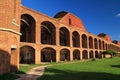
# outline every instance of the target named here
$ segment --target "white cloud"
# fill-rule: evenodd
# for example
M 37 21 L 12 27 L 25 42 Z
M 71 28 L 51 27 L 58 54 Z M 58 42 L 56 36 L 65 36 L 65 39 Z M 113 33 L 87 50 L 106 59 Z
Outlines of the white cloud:
M 116 16 L 120 17 L 120 13 L 119 12 Z

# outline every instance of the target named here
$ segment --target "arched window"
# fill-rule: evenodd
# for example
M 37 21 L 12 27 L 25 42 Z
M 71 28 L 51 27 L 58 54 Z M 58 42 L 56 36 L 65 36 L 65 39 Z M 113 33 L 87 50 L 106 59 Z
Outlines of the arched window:
M 78 50 L 74 50 L 73 53 L 73 60 L 80 60 L 80 51 Z
M 60 32 L 59 30 L 60 34 L 60 45 L 63 46 L 70 46 L 70 35 L 68 29 L 64 27 L 60 28 Z
M 74 31 L 72 34 L 72 39 L 73 47 L 80 47 L 80 36 L 78 32 Z
M 26 64 L 34 64 L 35 62 L 35 49 L 29 46 L 23 46 L 25 47 L 21 47 L 20 50 L 20 63 L 24 64 L 28 63 Z
M 47 47 L 47 48 L 42 49 L 41 52 L 41 62 L 55 62 L 56 60 L 56 51 L 52 48 Z
M 41 23 L 41 42 L 42 44 L 46 44 L 55 45 L 56 43 L 56 29 L 54 25 L 50 22 L 49 21 L 45 21 Z
M 87 37 L 84 33 L 82 36 L 82 48 L 87 48 Z
M 22 34 L 20 37 L 20 41 L 23 42 L 30 42 L 34 43 L 35 41 L 35 21 L 33 17 L 27 14 L 23 14 L 21 17 L 21 26 L 20 31 Z
M 89 40 L 89 48 L 92 49 L 93 49 L 93 39 L 90 35 Z
M 64 49 L 60 50 L 60 61 L 70 61 L 70 51 L 67 49 Z

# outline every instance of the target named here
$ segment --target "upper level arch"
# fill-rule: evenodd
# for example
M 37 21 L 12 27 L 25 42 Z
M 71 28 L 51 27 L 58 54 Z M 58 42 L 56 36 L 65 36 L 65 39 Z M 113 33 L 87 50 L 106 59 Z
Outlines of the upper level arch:
M 82 40 L 82 48 L 87 48 L 87 44 L 88 46 L 87 41 L 87 35 L 86 34 L 82 34 L 81 36 Z
M 60 39 L 60 45 L 63 46 L 70 46 L 70 33 L 68 29 L 64 27 L 62 27 L 59 29 Z
M 75 32 L 72 32 L 72 42 L 73 40 L 72 44 L 73 42 L 73 47 L 80 47 L 80 36 L 78 32 L 77 31 L 73 31 Z
M 89 48 L 92 49 L 93 49 L 93 40 L 92 36 L 89 36 Z
M 22 14 L 21 17 L 20 30 L 20 31 L 22 34 L 20 37 L 20 41 L 23 42 L 30 42 L 34 43 L 35 41 L 35 31 L 36 21 L 35 20 L 31 15 L 27 14 Z
M 52 23 L 49 21 L 43 21 L 41 24 L 41 43 L 44 44 L 48 44 L 55 45 L 56 43 L 56 28 L 53 23 Z

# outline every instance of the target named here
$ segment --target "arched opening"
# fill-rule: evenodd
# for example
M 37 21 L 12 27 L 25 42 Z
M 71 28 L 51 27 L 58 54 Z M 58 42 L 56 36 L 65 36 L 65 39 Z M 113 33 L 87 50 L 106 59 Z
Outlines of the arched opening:
M 84 33 L 82 36 L 82 48 L 87 48 L 87 37 Z
M 89 54 L 90 58 L 94 58 L 94 55 L 93 51 L 90 51 Z
M 29 46 L 23 46 L 25 47 L 21 47 L 20 50 L 20 63 L 25 64 L 34 64 L 35 62 L 35 49 Z
M 95 51 L 95 58 L 99 58 L 99 54 L 98 51 Z
M 87 50 L 83 50 L 82 55 L 83 60 L 84 59 L 88 59 L 88 51 Z
M 63 27 L 61 28 L 60 29 L 60 45 L 63 46 L 70 46 L 70 34 L 67 28 Z
M 20 41 L 23 42 L 29 42 L 34 43 L 35 41 L 35 21 L 33 17 L 27 14 L 23 14 L 21 17 L 21 26 L 20 31 L 22 34 L 20 37 Z
M 89 48 L 92 49 L 93 49 L 93 39 L 90 35 L 89 40 Z
M 48 48 L 50 47 L 46 48 L 45 48 L 41 50 L 41 62 L 56 62 L 56 51 L 52 48 Z
M 102 55 L 102 51 L 100 51 L 99 58 L 100 58 L 104 57 Z
M 72 34 L 73 47 L 80 47 L 80 36 L 78 32 L 74 31 Z
M 80 51 L 78 50 L 74 50 L 73 53 L 73 60 L 80 60 Z
M 101 50 L 102 49 L 101 46 L 101 40 L 99 40 L 99 49 Z
M 45 21 L 41 23 L 41 42 L 42 44 L 46 44 L 55 45 L 56 43 L 56 29 L 54 25 L 50 22 L 49 21 Z
M 8 73 L 10 70 L 10 54 L 7 52 L 3 50 L 0 50 L 0 75 L 3 74 Z
M 98 43 L 96 38 L 95 37 L 94 42 L 95 49 L 98 49 Z
M 103 50 L 105 50 L 105 44 L 103 40 L 102 43 Z
M 67 49 L 64 49 L 60 50 L 60 61 L 70 61 L 70 51 Z

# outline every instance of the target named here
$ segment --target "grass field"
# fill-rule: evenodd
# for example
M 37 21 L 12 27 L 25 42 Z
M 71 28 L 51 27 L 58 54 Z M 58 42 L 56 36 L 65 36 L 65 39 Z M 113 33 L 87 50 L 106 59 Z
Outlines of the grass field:
M 45 70 L 45 74 L 41 77 L 37 79 L 40 80 L 120 80 L 120 57 L 114 57 L 116 58 L 100 59 L 99 59 L 95 61 L 91 61 L 81 62 L 66 64 L 56 65 L 48 67 Z

